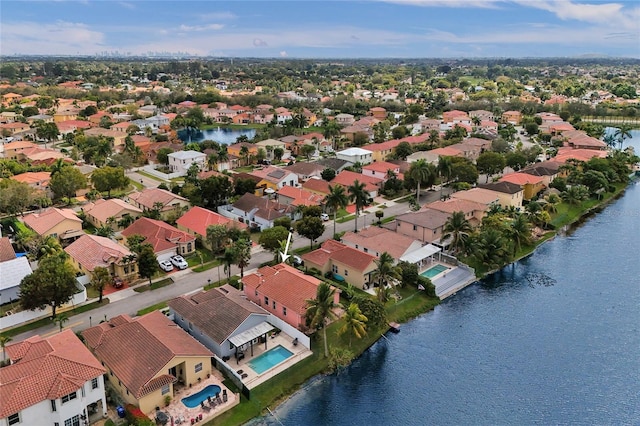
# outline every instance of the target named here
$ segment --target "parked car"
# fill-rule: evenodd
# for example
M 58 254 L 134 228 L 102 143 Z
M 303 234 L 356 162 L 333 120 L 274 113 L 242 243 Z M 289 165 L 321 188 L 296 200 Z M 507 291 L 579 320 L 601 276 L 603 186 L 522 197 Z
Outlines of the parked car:
M 301 266 L 304 264 L 302 259 L 298 256 L 297 255 L 293 255 L 292 258 L 292 262 L 294 266 Z
M 329 215 L 326 213 L 322 213 L 320 217 L 321 217 L 322 221 L 329 221 L 330 219 Z
M 170 258 L 171 262 L 175 267 L 176 267 L 182 270 L 187 268 L 188 264 L 185 260 L 181 255 L 176 255 Z
M 163 261 L 159 261 L 159 265 L 162 270 L 166 272 L 172 271 L 174 267 L 173 266 L 172 262 L 169 260 L 165 260 Z

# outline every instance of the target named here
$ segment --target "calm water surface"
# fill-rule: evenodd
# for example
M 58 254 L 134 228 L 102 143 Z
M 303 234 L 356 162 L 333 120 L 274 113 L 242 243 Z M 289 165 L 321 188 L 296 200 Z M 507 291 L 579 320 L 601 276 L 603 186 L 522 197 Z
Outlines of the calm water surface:
M 256 424 L 309 425 L 536 425 L 640 425 L 640 183 L 629 186 L 625 195 L 568 235 L 558 237 L 542 246 L 535 254 L 462 291 L 430 312 L 403 326 L 400 333 L 381 340 L 342 373 L 315 379 L 275 411 L 276 417 L 257 419 Z M 635 131 L 633 144 L 640 153 L 640 132 Z
M 236 142 L 237 137 L 245 135 L 251 140 L 255 135 L 257 130 L 248 128 L 246 129 L 240 129 L 222 128 L 218 128 L 203 130 L 190 130 L 192 131 L 182 130 L 178 131 L 178 136 L 184 143 L 195 142 L 200 142 L 206 140 L 212 140 L 222 144 L 229 145 Z

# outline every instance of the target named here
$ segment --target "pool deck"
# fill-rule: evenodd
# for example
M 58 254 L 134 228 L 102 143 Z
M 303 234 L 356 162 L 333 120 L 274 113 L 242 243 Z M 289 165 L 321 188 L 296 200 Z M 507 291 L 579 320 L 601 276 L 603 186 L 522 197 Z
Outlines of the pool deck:
M 266 351 L 264 343 L 253 345 L 253 357 L 250 349 L 245 349 L 245 358 L 236 363 L 235 359 L 228 360 L 228 364 L 233 367 L 240 376 L 245 375 L 247 376 L 241 379 L 243 383 L 247 388 L 251 389 L 265 382 L 305 358 L 312 355 L 312 351 L 300 344 L 293 346 L 293 338 L 283 333 L 268 339 Z M 294 354 L 274 367 L 261 374 L 256 373 L 249 365 L 249 362 L 265 352 L 274 348 L 279 344 Z
M 174 393 L 170 405 L 161 409 L 174 420 L 170 424 L 178 424 L 191 425 L 191 419 L 197 417 L 202 413 L 202 420 L 197 423 L 202 424 L 240 403 L 240 395 L 233 393 L 222 384 L 223 378 L 222 374 L 213 368 L 210 378 L 203 380 L 199 383 L 195 384 L 190 387 L 183 386 L 179 387 L 174 387 Z M 217 385 L 221 388 L 220 395 L 222 399 L 222 390 L 227 390 L 227 401 L 219 404 L 215 404 L 214 408 L 209 407 L 209 404 L 205 402 L 205 406 L 204 410 L 201 406 L 194 408 L 187 408 L 181 401 L 185 397 L 195 394 L 207 386 L 212 384 Z M 155 412 L 146 413 L 151 419 L 155 419 Z M 181 420 L 185 421 L 182 424 Z
M 439 264 L 448 268 L 434 276 L 431 280 L 435 287 L 436 295 L 442 300 L 452 295 L 473 283 L 477 281 L 474 272 L 465 267 L 455 266 L 442 262 L 433 262 L 424 266 L 419 272 L 421 274 Z

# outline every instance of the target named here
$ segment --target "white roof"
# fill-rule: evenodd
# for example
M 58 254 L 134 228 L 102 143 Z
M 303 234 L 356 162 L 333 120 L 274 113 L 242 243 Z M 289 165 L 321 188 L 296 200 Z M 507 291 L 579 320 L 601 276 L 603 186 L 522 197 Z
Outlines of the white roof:
M 19 286 L 22 279 L 26 276 L 31 274 L 32 270 L 29 264 L 28 257 L 24 256 L 0 263 L 0 291 Z
M 399 259 L 402 261 L 406 261 L 410 263 L 416 263 L 423 259 L 427 258 L 442 250 L 441 249 L 431 244 L 428 244 L 414 251 L 404 255 Z
M 371 155 L 372 151 L 357 147 L 353 147 L 337 152 L 338 155 L 352 156 L 361 155 Z
M 185 159 L 206 158 L 206 154 L 197 151 L 191 150 L 187 151 L 179 151 L 172 153 L 168 154 L 169 157 L 173 157 L 179 159 Z
M 240 347 L 245 344 L 265 334 L 274 329 L 272 325 L 266 322 L 262 322 L 254 327 L 249 329 L 230 338 L 229 337 L 229 342 L 233 344 L 236 347 Z

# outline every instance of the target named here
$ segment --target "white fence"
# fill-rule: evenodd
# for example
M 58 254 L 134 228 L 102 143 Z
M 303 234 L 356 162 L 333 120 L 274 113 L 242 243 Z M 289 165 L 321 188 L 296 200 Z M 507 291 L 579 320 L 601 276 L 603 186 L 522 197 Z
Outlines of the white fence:
M 146 173 L 150 174 L 158 178 L 163 180 L 168 181 L 174 178 L 182 177 L 184 175 L 181 173 L 169 173 L 169 174 L 161 172 L 157 170 L 152 165 L 148 165 L 143 168 L 143 169 Z

